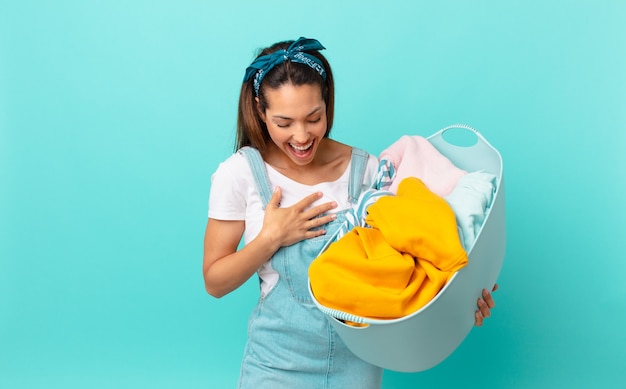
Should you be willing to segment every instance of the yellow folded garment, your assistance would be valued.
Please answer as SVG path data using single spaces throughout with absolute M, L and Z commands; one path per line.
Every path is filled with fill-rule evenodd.
M 462 247 L 458 234 L 454 213 L 446 201 L 432 192 L 418 178 L 410 177 L 401 181 L 396 196 L 383 196 L 369 207 L 366 221 L 372 228 L 356 227 L 347 233 L 313 261 L 309 269 L 311 288 L 317 301 L 324 306 L 362 317 L 381 319 L 399 318 L 415 312 L 429 302 L 441 289 L 453 274 L 467 263 L 467 254 Z

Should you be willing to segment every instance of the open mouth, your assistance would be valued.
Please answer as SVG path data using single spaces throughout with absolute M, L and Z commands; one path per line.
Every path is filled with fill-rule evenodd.
M 301 155 L 305 154 L 309 151 L 310 151 L 315 141 L 311 141 L 311 142 L 305 145 L 295 145 L 291 143 L 289 143 L 289 145 L 295 153 Z

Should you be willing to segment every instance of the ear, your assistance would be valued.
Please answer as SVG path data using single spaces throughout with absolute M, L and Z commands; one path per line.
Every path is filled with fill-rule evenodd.
M 260 117 L 262 121 L 266 123 L 266 117 L 265 113 L 261 108 L 260 101 L 258 97 L 255 97 L 255 104 L 257 112 Z

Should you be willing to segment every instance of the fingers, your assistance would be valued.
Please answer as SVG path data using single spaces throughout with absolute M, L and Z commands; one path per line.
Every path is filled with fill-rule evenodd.
M 475 313 L 475 326 L 479 326 L 478 327 L 482 326 L 484 318 L 479 310 L 478 309 Z
M 282 197 L 282 189 L 278 186 L 276 187 L 275 187 L 274 191 L 268 203 L 268 207 L 272 207 L 277 208 L 280 206 L 280 202 Z
M 491 309 L 495 307 L 495 302 L 490 292 L 483 288 L 482 297 L 477 300 L 478 309 L 475 313 L 475 326 L 482 326 L 484 319 L 491 317 Z M 497 290 L 497 283 L 494 287 L 493 291 Z
M 317 229 L 320 227 L 331 222 L 337 218 L 336 213 L 324 214 L 328 211 L 336 207 L 338 205 L 334 202 L 329 202 L 312 208 L 302 213 L 303 216 L 307 221 L 305 225 L 307 230 L 307 238 L 317 237 L 326 233 L 326 229 Z
M 264 228 L 273 231 L 277 231 L 280 236 L 281 245 L 289 245 L 302 240 L 316 237 L 326 233 L 322 226 L 337 218 L 336 214 L 327 212 L 337 207 L 337 203 L 333 201 L 314 206 L 311 206 L 324 195 L 320 192 L 315 192 L 303 198 L 295 204 L 281 207 L 282 191 L 281 187 L 276 187 L 267 205 L 264 220 Z
M 481 315 L 483 318 L 487 318 L 491 316 L 490 308 L 488 304 L 483 298 L 480 299 L 478 299 L 477 303 L 478 307 L 478 311 Z
M 323 216 L 320 216 L 337 207 L 337 203 L 333 201 L 334 202 L 329 202 L 313 207 L 305 212 L 304 211 L 304 216 L 308 219 L 315 221 L 316 226 L 318 226 L 327 223 L 336 218 L 336 214 L 332 214 Z M 323 220 L 317 220 L 321 218 Z
M 328 202 L 309 208 L 315 201 L 319 200 L 323 196 L 322 192 L 316 192 L 307 196 L 293 206 L 301 211 L 303 215 L 306 219 L 317 219 L 317 217 L 337 207 L 338 204 L 334 201 Z M 316 227 L 320 225 L 324 224 L 334 219 L 336 217 L 334 216 L 319 218 L 324 220 L 322 221 L 315 221 L 312 227 Z
M 322 229 L 316 230 L 312 230 L 316 228 L 324 225 L 336 219 L 337 215 L 335 214 L 331 214 L 323 216 L 311 218 L 309 221 L 308 229 L 313 231 L 310 232 L 320 232 L 314 236 L 323 235 L 326 231 Z
M 489 309 L 494 308 L 495 306 L 495 302 L 493 299 L 492 295 L 485 289 L 483 289 L 482 293 L 483 299 Z
M 315 192 L 305 197 L 294 205 L 296 207 L 301 211 L 303 211 L 309 207 L 312 204 L 323 196 L 322 192 Z

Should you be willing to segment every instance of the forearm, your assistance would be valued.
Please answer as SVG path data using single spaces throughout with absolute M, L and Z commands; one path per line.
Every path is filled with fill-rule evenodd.
M 235 290 L 249 279 L 263 264 L 269 260 L 280 247 L 280 246 L 263 234 L 259 234 L 256 238 L 243 247 L 241 250 L 233 252 L 218 259 L 206 261 L 211 264 L 205 267 L 204 272 L 205 287 L 208 293 L 217 298 L 219 298 Z M 205 256 L 212 251 L 205 249 Z

